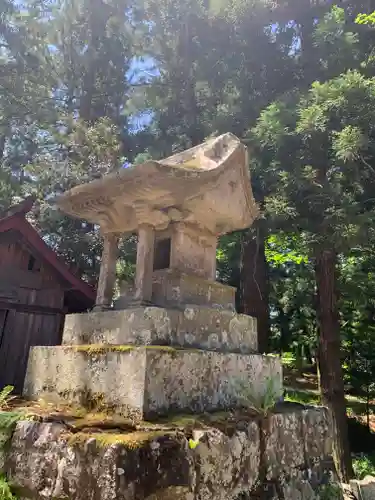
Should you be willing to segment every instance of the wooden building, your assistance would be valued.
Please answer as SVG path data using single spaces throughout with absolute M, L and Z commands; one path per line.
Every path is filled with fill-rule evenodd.
M 90 286 L 72 273 L 68 266 L 58 258 L 54 251 L 47 245 L 26 218 L 26 214 L 31 210 L 34 201 L 31 197 L 17 205 L 12 207 L 6 212 L 0 215 L 0 389 L 6 385 L 14 385 L 16 393 L 22 390 L 30 345 L 55 345 L 60 343 L 65 314 L 85 311 L 92 308 L 95 302 L 95 290 Z

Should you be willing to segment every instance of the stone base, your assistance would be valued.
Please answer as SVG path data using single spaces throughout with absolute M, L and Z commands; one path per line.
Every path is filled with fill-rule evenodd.
M 227 285 L 195 276 L 183 273 L 171 269 L 167 269 L 153 272 L 152 303 L 162 307 L 174 306 L 172 307 L 183 307 L 188 304 L 200 305 L 214 307 L 221 309 L 235 310 L 235 298 L 236 288 Z
M 151 301 L 146 300 L 142 299 L 136 299 L 131 297 L 125 296 L 121 296 L 114 302 L 114 306 L 113 309 L 116 310 L 132 309 L 136 308 L 145 307 L 155 307 L 156 305 Z
M 267 477 L 264 486 L 273 500 L 316 500 L 324 497 L 320 495 L 333 469 L 332 454 L 332 432 L 327 412 L 324 408 L 301 409 L 270 415 L 261 445 L 259 422 L 246 415 L 217 415 L 205 415 L 201 423 L 199 415 L 193 419 L 185 419 L 185 425 L 171 420 L 158 426 L 157 430 L 141 426 L 133 431 L 112 433 L 100 428 L 95 430 L 86 428 L 83 432 L 71 432 L 65 424 L 64 415 L 59 415 L 59 423 L 24 421 L 19 422 L 6 448 L 5 467 L 1 472 L 6 474 L 21 498 L 52 498 L 56 500 L 120 499 L 125 500 L 231 500 L 264 498 L 254 495 L 262 467 Z M 198 445 L 193 449 L 188 445 L 192 433 Z M 74 428 L 74 421 L 68 418 L 69 428 Z
M 63 334 L 63 344 L 71 345 L 78 344 L 113 344 L 126 345 L 130 344 L 143 345 L 165 345 L 214 350 L 224 352 L 255 353 L 257 349 L 257 343 L 256 320 L 250 316 L 238 314 L 232 312 L 197 306 L 188 306 L 181 310 L 177 310 L 152 307 L 142 307 L 126 310 L 101 312 L 67 315 Z
M 265 393 L 269 378 L 273 379 L 276 397 L 280 397 L 282 393 L 282 370 L 280 360 L 276 357 L 257 355 L 227 354 L 195 350 L 178 350 L 167 347 L 144 347 L 88 345 L 82 346 L 48 347 L 33 347 L 30 352 L 29 360 L 24 389 L 24 395 L 28 398 L 75 402 L 87 408 L 111 408 L 116 412 L 135 420 L 139 420 L 173 412 L 202 412 L 241 407 L 245 395 L 241 393 L 240 384 L 244 385 L 253 399 Z

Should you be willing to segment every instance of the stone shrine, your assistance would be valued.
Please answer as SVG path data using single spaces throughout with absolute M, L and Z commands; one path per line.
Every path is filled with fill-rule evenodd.
M 226 134 L 162 161 L 150 161 L 74 188 L 57 200 L 57 205 L 66 213 L 100 225 L 104 243 L 96 303 L 92 312 L 67 316 L 61 346 L 31 348 L 24 390 L 27 399 L 48 401 L 54 404 L 76 404 L 88 411 L 104 412 L 128 419 L 134 427 L 135 441 L 140 440 L 145 457 L 143 463 L 128 433 L 116 438 L 107 437 L 109 445 L 89 459 L 92 440 L 88 434 L 65 441 L 62 428 L 43 428 L 53 442 L 57 462 L 56 469 L 60 482 L 48 490 L 54 498 L 91 499 L 158 500 L 239 500 L 251 498 L 250 492 L 264 483 L 284 482 L 284 496 L 271 496 L 266 498 L 316 499 L 314 491 L 332 469 L 331 456 L 330 420 L 326 410 L 317 408 L 277 409 L 276 401 L 282 396 L 282 370 L 279 358 L 257 353 L 256 320 L 235 312 L 235 288 L 216 282 L 216 246 L 219 235 L 250 227 L 258 213 L 252 194 L 246 148 L 234 135 Z M 113 301 L 118 243 L 121 235 L 138 232 L 135 285 Z M 252 400 L 262 400 L 271 386 L 276 405 L 265 431 L 257 417 L 234 416 L 244 408 L 244 394 L 237 388 L 247 387 Z M 25 458 L 23 467 L 11 459 L 8 470 L 20 485 L 32 483 L 33 458 Z M 194 415 L 193 429 L 179 424 L 175 438 L 171 438 L 171 425 L 160 420 L 183 414 Z M 29 430 L 19 427 L 15 434 L 13 449 L 23 454 Z M 32 443 L 33 457 L 46 452 L 38 440 Z M 196 450 L 188 450 L 188 434 L 200 443 Z M 74 470 L 76 479 L 63 481 L 60 474 Z M 86 492 L 77 490 L 77 480 L 89 485 Z M 83 441 L 85 452 L 70 445 Z M 105 471 L 106 487 L 99 470 Z M 29 490 L 38 491 L 39 485 L 33 485 Z M 78 473 L 74 464 L 81 464 Z
M 42 397 L 93 405 L 98 401 L 125 416 L 140 420 L 177 411 L 205 412 L 239 407 L 240 402 L 232 381 L 251 381 L 254 391 L 263 392 L 266 381 L 271 378 L 280 397 L 282 392 L 282 371 L 279 359 L 257 354 L 257 334 L 254 318 L 235 313 L 235 288 L 215 282 L 217 237 L 222 234 L 249 227 L 257 215 L 257 208 L 252 195 L 246 147 L 231 134 L 227 134 L 160 162 L 151 161 L 72 189 L 58 200 L 58 204 L 64 211 L 100 225 L 104 240 L 104 245 L 96 304 L 93 313 L 71 315 L 66 318 L 62 347 L 36 347 L 31 350 L 25 385 L 25 395 L 30 398 Z M 118 239 L 121 234 L 138 231 L 136 272 L 134 296 L 122 296 L 113 304 Z
M 250 227 L 258 212 L 252 194 L 248 165 L 247 150 L 233 135 L 227 134 L 160 162 L 150 161 L 132 168 L 125 168 L 119 172 L 88 184 L 74 188 L 59 199 L 57 204 L 67 214 L 85 219 L 100 226 L 104 241 L 104 247 L 97 295 L 96 310 L 103 310 L 111 306 L 115 277 L 118 237 L 125 234 L 138 233 L 135 291 L 132 302 L 139 305 L 182 306 L 189 304 L 216 306 L 234 310 L 234 289 L 216 282 L 216 248 L 218 235 Z M 117 307 L 123 308 L 127 302 L 125 297 L 125 304 L 120 297 Z

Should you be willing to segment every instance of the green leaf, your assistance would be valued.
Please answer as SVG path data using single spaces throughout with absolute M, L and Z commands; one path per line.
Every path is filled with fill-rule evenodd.
M 190 438 L 189 441 L 189 447 L 190 449 L 194 449 L 198 446 L 199 442 L 199 440 L 194 440 Z

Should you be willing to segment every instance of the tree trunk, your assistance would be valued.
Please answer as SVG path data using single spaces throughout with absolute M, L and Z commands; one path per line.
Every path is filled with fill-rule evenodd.
M 104 109 L 98 114 L 98 102 L 99 98 L 96 94 L 98 89 L 96 87 L 97 83 L 96 81 L 98 69 L 98 62 L 101 40 L 105 35 L 107 28 L 107 23 L 111 14 L 111 10 L 109 4 L 100 0 L 96 0 L 91 2 L 90 14 L 88 19 L 89 31 L 89 36 L 87 49 L 85 57 L 87 62 L 83 67 L 82 84 L 79 112 L 79 117 L 86 122 L 92 122 L 104 115 Z
M 0 135 L 0 163 L 3 160 L 5 149 L 6 138 L 5 133 L 4 135 Z
M 194 20 L 189 15 L 184 22 L 179 39 L 178 52 L 180 53 L 181 61 L 186 61 L 182 67 L 181 84 L 180 83 L 181 100 L 183 115 L 187 123 L 187 135 L 190 139 L 192 148 L 204 141 L 205 137 L 202 127 L 199 121 L 200 112 L 197 99 L 196 90 L 196 78 L 194 72 L 194 57 L 192 53 L 192 44 L 193 36 L 192 27 Z
M 348 436 L 346 409 L 343 375 L 341 363 L 340 328 L 336 288 L 337 279 L 336 272 L 337 256 L 334 250 L 318 250 L 316 257 L 315 270 L 317 289 L 317 312 L 319 327 L 318 357 L 322 403 L 330 409 L 333 420 L 334 442 L 334 454 L 338 473 L 341 480 L 346 483 L 353 477 L 353 473 Z
M 6 142 L 10 132 L 10 125 L 5 125 L 0 128 L 0 163 L 4 158 L 4 157 Z
M 241 287 L 240 309 L 243 313 L 251 316 L 257 318 L 258 344 L 258 348 L 259 352 L 264 353 L 268 352 L 269 348 L 270 333 L 269 310 L 268 269 L 265 254 L 265 232 L 258 224 L 255 230 L 248 231 L 245 235 L 241 250 L 241 275 L 240 279 Z

